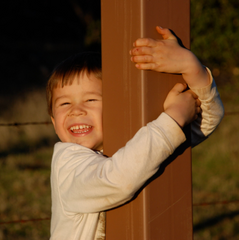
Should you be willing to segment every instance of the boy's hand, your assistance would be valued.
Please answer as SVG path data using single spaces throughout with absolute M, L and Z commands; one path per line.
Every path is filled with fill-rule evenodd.
M 166 113 L 178 123 L 178 125 L 182 128 L 196 119 L 201 111 L 200 107 L 201 103 L 197 96 L 194 92 L 190 90 L 185 90 L 187 89 L 187 85 L 182 83 L 177 83 L 168 94 L 164 103 L 164 112 Z
M 147 70 L 154 70 L 160 72 L 181 74 L 188 85 L 192 88 L 201 88 L 209 84 L 209 76 L 206 70 L 202 65 L 197 58 L 192 52 L 185 48 L 180 46 L 176 38 L 169 29 L 158 27 L 155 28 L 162 37 L 162 39 L 155 40 L 150 38 L 143 38 L 137 39 L 134 43 L 134 48 L 130 51 L 131 57 L 131 61 L 135 63 L 135 65 L 138 69 Z

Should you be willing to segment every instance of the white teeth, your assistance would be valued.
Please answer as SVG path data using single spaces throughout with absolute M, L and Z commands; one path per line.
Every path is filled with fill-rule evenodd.
M 73 126 L 69 129 L 72 131 L 80 129 L 80 130 L 84 129 L 86 130 L 80 132 L 87 132 L 89 128 L 92 128 L 92 126 L 86 125 L 75 125 L 77 126 Z

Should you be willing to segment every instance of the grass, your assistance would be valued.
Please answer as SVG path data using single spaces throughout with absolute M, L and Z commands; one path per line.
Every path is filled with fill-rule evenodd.
M 230 201 L 239 200 L 239 173 L 238 175 L 239 165 L 238 157 L 239 153 L 238 143 L 239 137 L 239 126 L 238 124 L 239 114 L 237 115 L 226 115 L 221 123 L 214 133 L 204 142 L 192 150 L 192 154 L 193 162 L 192 166 L 193 178 L 193 202 L 196 203 Z M 216 204 L 201 206 L 195 206 L 193 209 L 194 236 L 194 240 L 230 240 L 239 239 L 239 201 L 238 202 L 223 204 Z M 238 95 L 233 93 L 233 91 L 228 91 L 222 90 L 222 98 L 226 112 L 239 112 L 239 104 Z
M 0 127 L 1 138 L 0 143 L 0 224 L 0 240 L 24 240 L 22 239 L 40 240 L 49 239 L 50 233 L 50 220 L 28 221 L 34 219 L 49 219 L 51 215 L 50 171 L 51 158 L 53 147 L 53 143 L 57 140 L 54 133 L 52 125 L 29 125 L 17 127 Z M 1 123 L 30 122 L 48 121 L 50 120 L 46 111 L 45 91 L 35 91 L 21 97 L 23 98 L 10 104 L 8 110 L 1 113 Z M 11 223 L 6 224 L 6 222 L 18 222 L 22 220 L 27 222 Z
M 38 149 L 30 150 L 24 153 L 10 154 L 8 156 L 0 158 L 0 203 L 1 201 L 0 210 L 0 215 L 1 223 L 15 221 L 24 220 L 49 218 L 51 214 L 50 207 L 51 207 L 50 182 L 49 175 L 50 177 L 50 161 L 52 153 L 52 149 L 43 147 Z M 0 239 L 27 239 L 38 240 L 49 239 L 49 220 L 41 221 L 21 223 L 1 224 L 0 227 Z
M 213 135 L 207 140 L 193 150 L 193 203 L 216 202 L 239 200 L 239 178 L 238 174 L 239 164 L 238 159 L 239 149 L 237 148 L 238 138 L 237 134 L 239 129 L 236 118 L 226 117 Z M 239 239 L 239 201 L 234 203 L 220 204 L 216 204 L 201 206 L 196 206 L 193 208 L 194 234 L 194 240 L 205 240 L 210 239 L 214 240 L 225 239 Z

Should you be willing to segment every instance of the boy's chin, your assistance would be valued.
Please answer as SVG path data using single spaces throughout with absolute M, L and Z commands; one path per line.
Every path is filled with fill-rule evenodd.
M 103 143 L 96 144 L 85 141 L 86 142 L 76 141 L 71 141 L 73 140 L 69 141 L 69 140 L 67 141 L 61 141 L 64 142 L 69 142 L 77 144 L 90 149 L 96 151 L 102 151 L 103 149 Z
M 79 142 L 78 144 L 90 149 L 96 151 L 102 151 L 103 149 L 103 145 L 102 144 L 96 145 L 89 144 L 85 143 L 80 144 Z
M 98 145 L 96 148 L 95 146 L 91 148 L 92 150 L 97 151 L 102 151 L 103 149 L 103 144 Z

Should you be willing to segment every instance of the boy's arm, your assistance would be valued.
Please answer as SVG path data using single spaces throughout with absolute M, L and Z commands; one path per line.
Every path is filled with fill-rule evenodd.
M 194 146 L 202 141 L 211 134 L 220 122 L 224 114 L 223 105 L 217 90 L 216 85 L 209 70 L 204 67 L 193 53 L 185 48 L 179 45 L 176 37 L 172 34 L 170 30 L 157 27 L 158 32 L 162 37 L 161 41 L 148 38 L 143 38 L 137 39 L 134 43 L 134 47 L 130 52 L 132 61 L 135 62 L 135 66 L 139 69 L 146 70 L 154 70 L 160 72 L 173 73 L 182 74 L 183 78 L 188 85 L 190 89 L 198 95 L 198 98 L 201 102 L 202 113 L 192 124 L 192 146 Z
M 197 119 L 191 123 L 191 140 L 193 148 L 195 146 L 204 140 L 211 134 L 212 134 L 221 121 L 223 117 L 224 113 L 224 108 L 219 94 L 217 90 L 216 84 L 213 78 L 209 69 L 207 69 L 210 81 L 209 85 L 203 88 L 192 88 L 192 91 L 196 93 L 201 103 L 201 114 L 199 114 Z
M 138 131 L 134 137 L 122 148 L 115 153 L 112 157 L 108 158 L 95 153 L 91 150 L 77 144 L 69 143 L 59 143 L 55 146 L 52 164 L 51 180 L 53 192 L 60 201 L 59 203 L 62 207 L 66 215 L 71 216 L 75 214 L 84 213 L 98 212 L 119 206 L 132 198 L 137 190 L 152 176 L 156 173 L 159 168 L 160 164 L 170 156 L 180 144 L 186 140 L 183 132 L 177 123 L 170 117 L 166 113 L 162 113 L 157 119 L 149 123 Z

